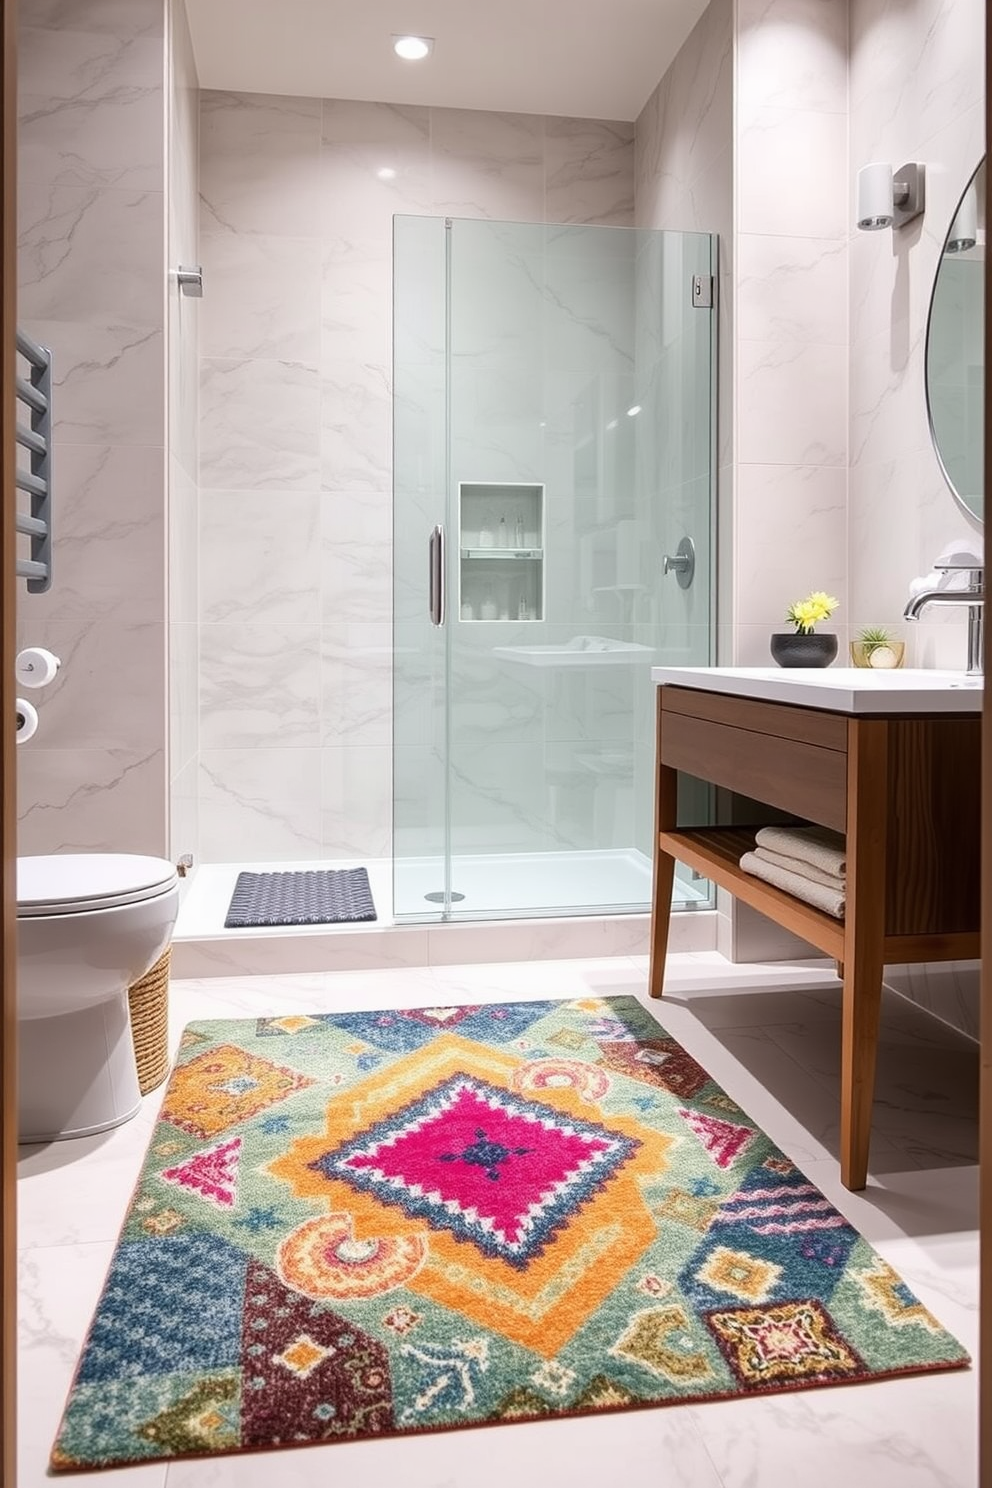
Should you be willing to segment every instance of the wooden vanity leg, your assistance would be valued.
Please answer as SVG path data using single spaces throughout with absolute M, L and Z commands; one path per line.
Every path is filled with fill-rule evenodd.
M 675 861 L 670 855 L 659 851 L 659 832 L 677 827 L 677 771 L 662 765 L 663 687 L 659 686 L 657 692 L 656 785 L 650 942 L 649 993 L 654 998 L 662 997 L 670 925 Z
M 850 1191 L 866 1187 L 882 984 L 886 901 L 887 725 L 883 719 L 850 719 L 848 727 L 848 752 L 846 841 L 847 871 L 842 1021 L 841 1114 L 841 1178 Z

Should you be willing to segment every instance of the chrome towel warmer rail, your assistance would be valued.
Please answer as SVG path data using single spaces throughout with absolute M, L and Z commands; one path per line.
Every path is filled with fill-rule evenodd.
M 17 413 L 16 442 L 29 456 L 28 466 L 17 465 L 15 486 L 30 497 L 30 511 L 16 511 L 16 532 L 30 537 L 30 557 L 17 557 L 16 576 L 26 578 L 28 593 L 44 593 L 50 588 L 52 575 L 52 353 L 18 330 L 16 340 L 17 353 L 27 364 L 27 375 L 16 374 Z M 28 422 L 20 421 L 26 409 Z

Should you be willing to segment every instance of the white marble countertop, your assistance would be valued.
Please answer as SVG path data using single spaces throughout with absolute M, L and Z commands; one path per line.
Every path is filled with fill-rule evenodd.
M 652 680 L 659 685 L 672 685 L 856 715 L 964 714 L 982 711 L 983 679 L 956 672 L 921 669 L 878 670 L 836 667 L 818 668 L 657 667 L 651 669 Z

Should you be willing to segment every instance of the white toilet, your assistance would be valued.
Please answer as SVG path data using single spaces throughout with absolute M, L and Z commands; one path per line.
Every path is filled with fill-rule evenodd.
M 178 875 L 168 860 L 139 855 L 69 854 L 17 859 L 18 943 L 19 1141 L 38 1142 L 88 1135 L 121 1124 L 138 1112 L 140 1096 L 128 1011 L 127 988 L 152 967 L 170 941 L 179 905 Z

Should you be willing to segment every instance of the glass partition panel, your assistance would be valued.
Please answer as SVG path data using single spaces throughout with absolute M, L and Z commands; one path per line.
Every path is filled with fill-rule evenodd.
M 415 460 L 408 438 L 437 476 L 445 464 L 448 616 L 442 643 L 435 634 L 413 648 L 413 671 L 430 654 L 437 716 L 429 779 L 406 790 L 423 814 L 418 826 L 400 802 L 400 762 L 410 746 L 399 708 L 401 678 L 411 674 L 401 646 L 401 540 L 424 552 L 429 513 L 421 506 L 407 531 L 405 487 L 397 476 L 397 853 L 410 849 L 396 871 L 397 885 L 438 853 L 444 854 L 442 914 L 464 918 L 644 910 L 650 896 L 654 737 L 653 664 L 708 662 L 712 639 L 713 311 L 693 306 L 692 281 L 709 284 L 715 242 L 707 235 L 458 220 L 444 229 L 445 347 L 431 360 L 435 374 L 443 366 L 443 391 L 432 385 L 434 418 L 396 424 L 398 473 Z M 696 556 L 692 583 L 685 588 L 663 562 L 689 540 Z M 401 319 L 401 279 L 413 293 L 411 266 L 397 264 L 397 336 Z M 677 887 L 681 902 L 704 901 L 703 889 L 687 881 Z M 435 438 L 443 404 L 444 448 L 423 454 L 424 438 Z M 426 605 L 422 584 L 409 624 L 416 628 Z

